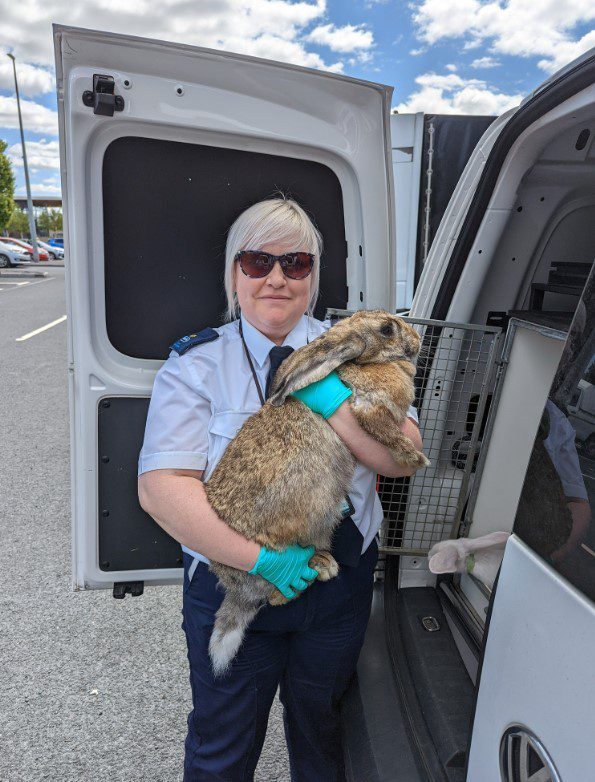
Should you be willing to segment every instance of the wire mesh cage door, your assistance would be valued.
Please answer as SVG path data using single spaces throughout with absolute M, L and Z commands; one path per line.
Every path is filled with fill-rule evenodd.
M 425 453 L 432 463 L 410 478 L 395 479 L 379 476 L 377 487 L 385 517 L 380 533 L 380 550 L 389 553 L 416 555 L 426 554 L 436 542 L 457 536 L 462 532 L 461 519 L 469 491 L 470 480 L 477 461 L 490 396 L 493 392 L 496 346 L 500 328 L 405 317 L 420 334 L 422 345 L 417 365 L 415 404 L 418 410 Z

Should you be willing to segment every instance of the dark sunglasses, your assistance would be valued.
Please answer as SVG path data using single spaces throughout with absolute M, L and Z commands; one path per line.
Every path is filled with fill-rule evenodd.
M 262 278 L 268 275 L 272 270 L 276 261 L 279 261 L 283 274 L 290 279 L 298 280 L 306 278 L 311 272 L 314 264 L 314 254 L 302 252 L 291 252 L 278 256 L 260 251 L 241 250 L 235 256 L 243 273 L 250 278 Z

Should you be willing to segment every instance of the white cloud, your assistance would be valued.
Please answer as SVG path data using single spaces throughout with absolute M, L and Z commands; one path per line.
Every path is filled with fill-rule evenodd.
M 497 68 L 500 66 L 500 62 L 492 57 L 479 57 L 471 63 L 471 67 L 476 69 L 481 68 Z
M 44 170 L 59 170 L 60 165 L 59 154 L 59 145 L 58 141 L 48 141 L 43 139 L 39 141 L 34 141 L 26 140 L 26 146 L 28 167 L 31 171 Z M 20 142 L 9 147 L 6 152 L 14 166 L 22 167 L 22 150 Z
M 337 27 L 331 23 L 314 28 L 307 36 L 306 40 L 321 45 L 328 46 L 332 51 L 339 52 L 347 52 L 351 53 L 355 50 L 369 50 L 374 44 L 373 33 L 362 25 L 346 25 L 342 27 Z
M 96 29 L 101 18 L 101 30 L 232 51 L 292 62 L 299 65 L 337 70 L 337 63 L 327 64 L 323 58 L 308 51 L 304 37 L 311 25 L 324 23 L 327 13 L 326 0 L 303 0 L 296 2 L 285 0 L 201 0 L 197 3 L 186 0 L 163 0 L 157 6 L 149 0 L 129 0 L 125 3 L 115 0 L 79 0 L 78 4 L 67 0 L 52 0 L 51 9 L 39 0 L 28 0 L 20 3 L 3 2 L 2 17 L 3 36 L 12 43 L 15 54 L 20 61 L 52 66 L 54 58 L 50 22 Z M 280 56 L 286 44 L 291 44 L 290 55 Z
M 482 69 L 490 68 L 499 67 L 501 63 L 495 59 L 486 55 L 485 57 L 474 59 L 471 64 L 471 67 L 477 69 Z
M 451 72 L 456 72 L 457 70 L 457 66 L 454 64 L 447 64 L 446 67 L 447 70 Z
M 486 82 L 476 79 L 464 79 L 454 73 L 443 75 L 429 73 L 418 76 L 415 81 L 420 87 L 407 100 L 396 107 L 398 113 L 412 113 L 421 111 L 428 113 L 486 115 L 499 115 L 510 108 L 518 105 L 522 99 L 523 95 L 507 95 L 489 87 Z
M 48 196 L 54 195 L 61 196 L 61 188 L 59 180 L 55 179 L 47 179 L 32 183 L 32 193 L 33 197 Z M 19 198 L 25 198 L 26 194 L 24 190 L 15 193 L 15 196 Z
M 595 0 L 504 0 L 453 0 L 447 3 L 442 0 L 423 0 L 414 7 L 413 21 L 417 27 L 419 39 L 431 46 L 442 39 L 462 37 L 466 38 L 464 49 L 472 49 L 489 42 L 491 53 L 527 57 L 541 57 L 537 65 L 550 74 L 595 45 L 595 33 L 591 32 L 578 39 L 572 33 L 577 25 L 592 22 L 595 18 Z
M 20 96 L 35 96 L 55 91 L 55 79 L 53 73 L 46 68 L 37 67 L 25 62 L 22 63 L 17 60 L 16 65 L 18 84 Z M 0 89 L 14 91 L 14 72 L 12 62 L 6 55 L 4 51 L 0 50 Z
M 584 36 L 580 40 L 561 42 L 552 56 L 548 59 L 543 59 L 538 62 L 539 67 L 548 72 L 554 72 L 572 61 L 591 48 L 595 46 L 595 31 L 591 31 Z
M 58 131 L 57 113 L 33 101 L 20 99 L 20 103 L 24 128 L 28 131 L 53 135 L 57 135 Z M 19 123 L 16 97 L 8 97 L 0 95 L 0 127 L 18 129 Z

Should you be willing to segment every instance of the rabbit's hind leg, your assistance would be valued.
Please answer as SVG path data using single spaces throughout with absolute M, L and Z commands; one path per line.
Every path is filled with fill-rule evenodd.
M 278 590 L 279 589 L 274 588 L 268 599 L 268 603 L 273 606 L 278 606 L 283 605 L 291 601 L 287 598 Z
M 318 571 L 318 580 L 327 581 L 337 576 L 339 572 L 339 565 L 331 554 L 327 551 L 316 551 L 309 562 L 310 567 Z
M 327 551 L 316 551 L 309 562 L 309 566 L 318 572 L 318 580 L 323 581 L 327 581 L 337 576 L 339 572 L 339 565 L 331 554 Z M 270 596 L 268 600 L 269 604 L 274 606 L 283 605 L 290 601 L 279 590 L 275 588 Z

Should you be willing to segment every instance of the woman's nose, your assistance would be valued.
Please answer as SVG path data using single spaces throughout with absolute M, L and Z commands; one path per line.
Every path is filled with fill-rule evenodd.
M 267 277 L 267 283 L 277 286 L 285 284 L 285 277 L 281 268 L 279 261 L 276 261 L 271 271 Z

